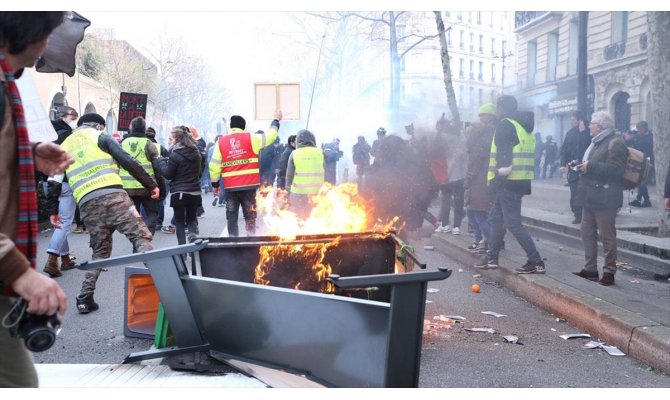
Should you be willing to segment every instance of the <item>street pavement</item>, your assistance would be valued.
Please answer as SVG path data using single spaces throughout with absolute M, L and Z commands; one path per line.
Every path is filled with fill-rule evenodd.
M 619 265 L 614 286 L 606 287 L 573 275 L 572 271 L 578 271 L 585 265 L 578 225 L 571 224 L 573 217 L 569 207 L 569 190 L 561 179 L 533 181 L 533 195 L 523 197 L 522 216 L 546 265 L 546 275 L 517 275 L 513 270 L 526 262 L 525 254 L 511 234 L 505 236 L 505 248 L 500 255 L 500 269 L 478 271 L 473 266 L 479 259 L 466 248 L 475 240 L 468 232 L 466 218 L 461 226 L 463 234 L 432 233 L 431 242 L 437 250 L 457 260 L 486 277 L 499 282 L 536 305 L 566 320 L 573 325 L 621 349 L 624 353 L 666 373 L 670 373 L 670 282 L 653 280 L 653 273 L 670 273 L 670 262 L 650 254 L 640 253 L 651 248 L 651 252 L 667 254 L 670 249 L 670 239 L 660 239 L 625 229 L 646 229 L 655 222 L 657 211 L 651 208 L 640 209 L 627 206 L 628 196 L 624 196 L 625 205 L 617 216 L 617 237 L 625 237 L 625 243 L 619 242 Z M 437 216 L 439 209 L 439 200 L 435 200 L 430 210 Z M 654 187 L 651 187 L 653 205 L 657 204 Z M 603 259 L 599 256 L 599 265 L 601 273 Z

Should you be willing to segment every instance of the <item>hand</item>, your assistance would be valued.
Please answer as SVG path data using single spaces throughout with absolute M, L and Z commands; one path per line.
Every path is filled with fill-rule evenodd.
M 53 315 L 57 310 L 60 315 L 65 314 L 67 304 L 66 295 L 56 281 L 30 268 L 20 276 L 17 280 L 12 283 L 12 289 L 20 296 L 28 302 L 27 312 L 38 315 Z
M 565 166 L 563 166 L 559 168 L 560 172 L 563 174 L 565 174 L 567 171 L 567 167 Z
M 157 187 L 151 191 L 151 198 L 154 199 L 158 199 L 160 195 L 160 189 Z
M 35 148 L 34 154 L 35 164 L 36 168 L 48 176 L 52 176 L 63 173 L 67 168 L 67 167 L 75 162 L 74 158 L 57 144 L 50 142 L 38 144 Z
M 220 189 L 219 187 L 215 187 L 214 189 L 213 187 L 213 193 L 214 197 L 219 197 L 220 195 Z
M 54 228 L 59 229 L 57 228 L 61 228 L 61 225 L 63 222 L 59 215 L 57 214 L 55 215 L 51 215 L 50 218 L 50 222 Z
M 512 166 L 510 165 L 511 166 L 499 168 L 496 173 L 500 176 L 507 176 L 511 173 L 512 169 Z
M 281 120 L 283 116 L 283 115 L 281 110 L 276 110 L 274 113 L 274 119 Z
M 579 172 L 583 174 L 587 172 L 588 165 L 588 161 L 583 162 L 583 163 L 576 166 L 579 171 Z
M 669 211 L 670 211 L 670 198 L 665 198 L 664 201 L 664 205 L 666 210 Z

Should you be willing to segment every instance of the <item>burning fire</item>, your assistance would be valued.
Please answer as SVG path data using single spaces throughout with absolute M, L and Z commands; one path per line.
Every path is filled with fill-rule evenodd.
M 286 192 L 268 187 L 262 189 L 257 196 L 257 209 L 268 230 L 267 235 L 279 237 L 283 241 L 292 241 L 299 235 L 331 234 L 377 232 L 384 237 L 390 233 L 398 219 L 397 217 L 388 222 L 374 221 L 371 217 L 371 208 L 358 192 L 357 184 L 348 183 L 336 186 L 325 183 L 311 199 L 310 204 L 312 208 L 308 217 L 304 220 L 286 207 Z M 294 261 L 290 267 L 294 268 L 305 267 L 311 271 L 301 282 L 291 282 L 293 289 L 308 289 L 316 284 L 320 292 L 333 293 L 334 287 L 326 279 L 330 274 L 333 267 L 323 261 L 328 249 L 339 245 L 339 237 L 327 243 L 284 244 L 260 246 L 260 259 L 255 271 L 255 283 L 266 285 L 270 283 L 269 277 L 275 265 L 291 264 L 290 260 L 298 260 L 299 266 Z

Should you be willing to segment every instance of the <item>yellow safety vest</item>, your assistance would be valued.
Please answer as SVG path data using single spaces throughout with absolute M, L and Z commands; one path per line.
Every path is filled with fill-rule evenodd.
M 95 190 L 112 186 L 121 186 L 122 182 L 119 173 L 119 169 L 117 164 L 110 154 L 100 149 L 98 145 L 98 140 L 101 133 L 95 129 L 90 127 L 76 129 L 60 146 L 74 157 L 75 162 L 67 168 L 66 173 L 77 204 L 87 194 Z
M 291 188 L 291 193 L 302 194 L 312 194 L 318 192 L 324 182 L 324 165 L 323 167 L 324 158 L 322 150 L 310 146 L 298 148 L 292 154 L 295 167 L 295 172 L 293 182 Z
M 155 182 L 155 176 L 152 164 L 147 158 L 145 150 L 148 142 L 152 143 L 149 138 L 139 137 L 128 137 L 121 142 L 121 147 L 134 158 L 136 159 L 143 168 L 152 178 Z M 144 187 L 141 183 L 132 176 L 128 171 L 123 168 L 120 169 L 120 174 L 123 184 L 123 189 L 143 189 Z
M 534 177 L 534 161 L 536 141 L 534 136 L 530 134 L 516 121 L 509 118 L 504 118 L 508 121 L 515 127 L 516 132 L 519 143 L 513 147 L 512 170 L 506 179 L 513 180 L 532 180 Z M 489 183 L 496 175 L 496 156 L 497 148 L 495 144 L 495 136 L 491 143 L 489 165 L 487 179 Z

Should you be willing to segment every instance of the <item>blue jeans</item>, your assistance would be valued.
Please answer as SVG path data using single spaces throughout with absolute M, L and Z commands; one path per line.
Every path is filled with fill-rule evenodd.
M 488 243 L 490 240 L 490 233 L 491 227 L 488 220 L 488 213 L 484 211 L 475 210 L 467 209 L 468 220 L 472 226 L 474 231 L 475 241 L 479 242 L 483 239 Z
M 60 256 L 67 255 L 69 254 L 69 244 L 67 238 L 70 232 L 74 217 L 76 206 L 76 204 L 71 187 L 67 182 L 63 182 L 62 187 L 61 194 L 59 198 L 59 215 L 62 221 L 61 227 L 54 230 L 48 245 L 47 252 L 48 253 Z
M 511 232 L 525 252 L 529 263 L 535 264 L 541 262 L 541 257 L 535 246 L 534 242 L 532 238 L 521 222 L 521 205 L 523 195 L 504 189 L 497 189 L 494 194 L 494 202 L 489 214 L 489 220 L 491 228 L 491 237 L 488 243 L 488 258 L 497 260 L 504 238 L 505 228 Z

